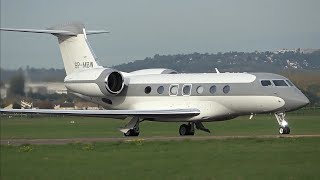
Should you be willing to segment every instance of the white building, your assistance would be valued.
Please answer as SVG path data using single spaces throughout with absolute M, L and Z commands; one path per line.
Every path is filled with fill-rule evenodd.
M 63 82 L 40 82 L 38 83 L 25 83 L 25 93 L 31 93 L 50 94 L 55 94 L 53 93 L 62 94 L 67 94 L 67 90 Z M 0 88 L 1 98 L 6 98 L 9 90 L 10 86 L 9 84 L 5 84 L 4 86 Z

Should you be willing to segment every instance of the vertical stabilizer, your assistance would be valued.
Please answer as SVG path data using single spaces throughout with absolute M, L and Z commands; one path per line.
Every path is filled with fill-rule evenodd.
M 87 40 L 86 31 L 84 25 L 80 23 L 71 23 L 73 24 L 60 25 L 49 28 L 48 30 L 53 30 L 70 32 L 76 35 L 67 35 L 59 33 L 54 34 L 58 39 L 60 49 L 63 60 L 64 65 L 67 75 L 75 71 L 84 69 L 95 68 L 99 68 L 103 67 L 97 64 L 96 58 Z
M 79 70 L 85 69 L 96 68 L 101 68 L 103 67 L 97 64 L 96 58 L 87 40 L 87 35 L 95 34 L 108 33 L 108 31 L 102 30 L 86 31 L 84 25 L 80 23 L 69 23 L 71 24 L 60 25 L 49 28 L 44 30 L 42 29 L 27 29 L 5 28 L 0 28 L 1 31 L 23 32 L 30 33 L 36 33 L 51 34 L 57 37 L 59 42 L 60 49 L 62 56 L 66 72 L 67 75 Z

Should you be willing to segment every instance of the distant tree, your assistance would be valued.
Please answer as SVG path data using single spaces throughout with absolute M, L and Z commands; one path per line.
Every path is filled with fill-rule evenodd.
M 24 77 L 22 73 L 19 73 L 19 74 L 11 78 L 10 82 L 9 95 L 10 96 L 24 96 L 25 94 L 24 90 L 25 88 L 25 81 Z
M 320 91 L 320 85 L 318 84 L 311 84 L 311 85 L 307 87 L 307 91 L 308 91 L 314 94 L 318 94 Z
M 2 108 L 6 107 L 5 101 L 2 99 L 0 101 L 0 108 Z
M 309 91 L 306 91 L 302 90 L 302 91 L 307 98 L 309 99 L 310 103 L 310 105 L 319 105 L 320 98 L 315 94 Z

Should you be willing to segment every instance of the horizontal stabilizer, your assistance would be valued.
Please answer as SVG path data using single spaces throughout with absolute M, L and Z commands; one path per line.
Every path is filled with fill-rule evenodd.
M 5 28 L 0 28 L 1 31 L 8 31 L 19 32 L 36 33 L 40 33 L 56 35 L 60 35 L 75 36 L 77 35 L 77 33 L 69 31 L 63 30 L 54 30 L 48 29 L 44 30 L 40 29 L 23 29 Z M 86 31 L 86 35 L 100 34 L 105 33 L 109 33 L 109 31 L 103 30 L 93 30 L 89 31 Z
M 86 30 L 86 35 L 92 35 L 97 34 L 110 33 L 109 31 L 103 30 L 88 30 L 87 32 Z
M 76 35 L 78 34 L 69 31 L 61 30 L 49 30 L 33 29 L 22 29 L 6 28 L 0 28 L 0 30 L 5 31 L 23 32 L 34 33 L 40 33 L 51 34 L 55 35 L 53 34 L 62 35 Z

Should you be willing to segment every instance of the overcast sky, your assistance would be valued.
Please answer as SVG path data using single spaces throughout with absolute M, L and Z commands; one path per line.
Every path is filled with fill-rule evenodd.
M 89 40 L 102 65 L 109 66 L 153 56 L 157 54 L 176 54 L 181 53 L 206 52 L 210 53 L 234 51 L 252 51 L 256 50 L 263 51 L 269 50 L 273 51 L 280 48 L 320 48 L 320 0 L 223 0 L 219 1 L 213 0 L 159 0 L 155 1 L 145 0 L 116 0 L 112 1 L 104 0 L 97 1 L 79 0 L 1 0 L 1 27 L 24 28 L 45 28 L 58 24 L 75 21 L 84 23 L 88 30 L 105 29 L 112 32 L 109 34 L 89 36 Z M 54 36 L 39 34 L 1 32 L 1 67 L 13 69 L 29 66 L 33 67 L 62 68 L 63 64 L 57 42 Z

